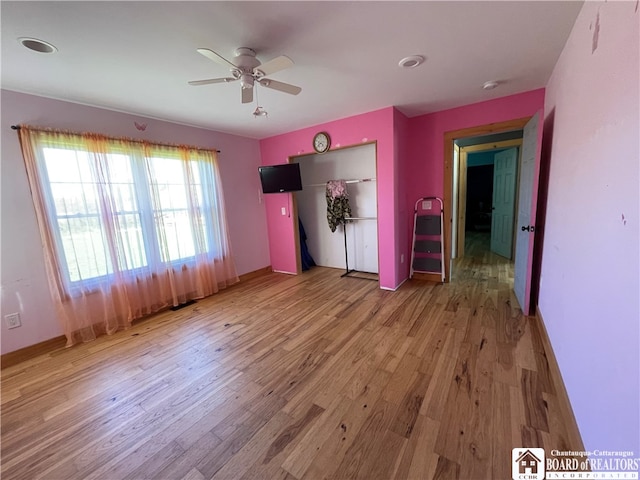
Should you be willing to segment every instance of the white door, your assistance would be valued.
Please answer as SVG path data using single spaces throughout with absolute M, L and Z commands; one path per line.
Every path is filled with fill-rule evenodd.
M 493 198 L 491 226 L 491 238 L 490 247 L 491 251 L 509 259 L 512 259 L 513 241 L 513 230 L 515 206 L 515 191 L 517 175 L 517 148 L 512 148 L 495 154 L 494 159 Z
M 514 292 L 524 314 L 530 314 L 530 298 L 534 240 L 535 212 L 537 197 L 537 183 L 540 157 L 538 133 L 541 112 L 537 112 L 531 119 L 524 128 L 520 172 L 518 204 L 518 212 L 516 224 L 516 241 L 514 275 Z

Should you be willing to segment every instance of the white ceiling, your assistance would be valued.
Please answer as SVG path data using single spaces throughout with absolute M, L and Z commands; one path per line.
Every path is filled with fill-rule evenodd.
M 160 2 L 56 2 L 1 1 L 2 48 L 1 65 L 1 88 L 101 107 L 256 138 L 265 137 L 393 105 L 409 117 L 538 88 L 544 87 L 583 3 L 574 1 L 370 2 Z M 253 47 L 262 63 L 285 53 L 295 62 L 294 67 L 274 74 L 271 78 L 303 87 L 298 97 L 259 87 L 259 102 L 269 113 L 268 118 L 253 118 L 254 104 L 241 105 L 239 82 L 192 87 L 186 81 L 227 76 L 228 70 L 195 52 L 197 47 L 209 47 L 230 60 L 239 46 Z M 16 39 L 27 36 L 49 41 L 60 50 L 51 56 L 26 50 Z M 398 66 L 399 59 L 418 53 L 428 60 L 416 69 L 403 69 Z M 501 86 L 486 92 L 480 86 L 488 80 L 500 80 Z

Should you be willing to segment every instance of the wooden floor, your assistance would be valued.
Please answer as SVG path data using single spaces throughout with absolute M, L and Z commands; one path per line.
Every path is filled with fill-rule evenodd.
M 114 336 L 42 356 L 2 371 L 2 479 L 320 479 L 325 478 L 396 479 L 511 479 L 511 448 L 520 446 L 570 449 L 568 423 L 562 416 L 536 319 L 522 315 L 511 292 L 512 267 L 505 259 L 486 252 L 483 237 L 472 236 L 468 255 L 455 267 L 453 283 L 442 285 L 408 281 L 396 292 L 379 290 L 376 282 L 340 277 L 342 271 L 317 267 L 299 276 L 271 274 L 251 280 L 182 310 L 158 315 Z

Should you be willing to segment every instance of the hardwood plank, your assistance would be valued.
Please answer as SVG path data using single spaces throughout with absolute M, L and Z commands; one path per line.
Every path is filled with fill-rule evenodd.
M 205 477 L 195 468 L 192 468 L 183 478 L 182 476 L 181 480 L 205 480 Z
M 508 479 L 511 475 L 511 450 L 519 445 L 504 440 L 511 438 L 512 430 L 511 424 L 512 418 L 510 399 L 510 386 L 499 382 L 495 382 L 492 394 L 492 422 L 491 453 L 491 461 L 493 476 L 496 478 L 503 478 Z
M 288 478 L 293 476 L 281 467 L 284 460 L 288 457 L 294 446 L 312 427 L 320 415 L 324 412 L 323 408 L 313 404 L 302 417 L 298 419 L 293 423 L 289 425 L 273 440 L 264 456 L 259 456 L 253 465 L 245 472 L 241 478 L 249 480 L 257 478 Z
M 193 470 L 193 466 L 201 460 L 213 449 L 215 449 L 222 441 L 210 432 L 208 432 L 191 444 L 186 450 L 181 446 L 182 453 L 171 461 L 164 469 L 157 471 L 154 470 L 148 471 L 145 465 L 141 466 L 132 476 L 134 478 L 142 478 L 145 476 L 152 478 L 164 478 L 169 479 L 182 478 L 188 475 Z M 198 475 L 203 475 L 199 471 Z M 179 445 L 178 441 L 174 442 Z
M 297 478 L 301 478 L 305 473 L 315 458 L 316 454 L 334 431 L 346 429 L 341 420 L 347 412 L 352 403 L 351 400 L 343 398 L 342 396 L 337 396 L 332 404 L 323 414 L 319 420 L 295 446 L 282 464 L 283 468 Z
M 406 446 L 399 461 L 394 477 L 399 479 L 430 478 L 434 475 L 438 460 L 438 456 L 434 451 L 437 434 L 440 428 L 440 423 L 422 415 L 419 415 L 413 432 L 409 438 Z
M 237 454 L 249 441 L 267 422 L 258 416 L 247 411 L 237 412 L 228 418 L 226 422 L 214 429 L 212 433 L 223 440 L 218 446 L 210 450 L 199 460 L 194 463 L 195 467 L 205 478 L 209 479 Z
M 540 430 L 549 431 L 546 408 L 547 410 L 547 405 L 543 397 L 542 385 L 539 379 L 537 372 L 522 368 L 522 374 L 521 372 L 522 393 L 525 409 L 526 426 L 532 427 Z
M 383 438 L 384 434 L 387 430 L 395 415 L 397 407 L 381 398 L 370 410 L 369 415 L 335 471 L 332 477 L 337 479 L 344 478 L 372 478 L 372 468 L 376 460 L 382 449 L 388 447 L 382 442 L 371 442 L 370 438 Z
M 382 370 L 378 370 L 370 380 L 357 398 L 352 401 L 349 408 L 320 449 L 311 464 L 302 478 L 312 480 L 331 477 L 336 471 L 354 442 L 361 437 L 361 428 L 372 416 L 373 408 L 380 398 L 382 392 L 389 382 L 390 374 Z
M 389 429 L 402 437 L 409 438 L 413 432 L 414 426 L 419 414 L 428 388 L 431 380 L 429 376 L 423 374 L 416 371 L 413 376 L 413 378 L 408 387 L 404 396 L 401 400 L 398 406 L 398 411 Z
M 210 479 L 224 479 L 239 478 L 243 476 L 251 466 L 255 459 L 263 456 L 269 448 L 274 438 L 284 429 L 291 424 L 292 419 L 282 411 L 278 411 L 271 419 L 244 444 Z
M 453 480 L 461 478 L 460 475 L 460 465 L 446 458 L 447 457 L 440 456 L 437 462 L 436 469 L 433 476 L 433 480 Z

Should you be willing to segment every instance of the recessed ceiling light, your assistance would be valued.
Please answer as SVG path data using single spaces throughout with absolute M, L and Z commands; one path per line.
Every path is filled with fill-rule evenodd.
M 414 68 L 418 66 L 424 62 L 426 58 L 420 55 L 413 55 L 404 58 L 399 62 L 399 66 L 405 68 Z
M 499 85 L 499 82 L 495 81 L 488 81 L 484 83 L 482 88 L 485 90 L 491 90 L 495 88 Z
M 17 39 L 23 46 L 35 52 L 49 54 L 57 52 L 58 49 L 53 45 L 47 42 L 38 39 L 26 37 L 21 37 Z

